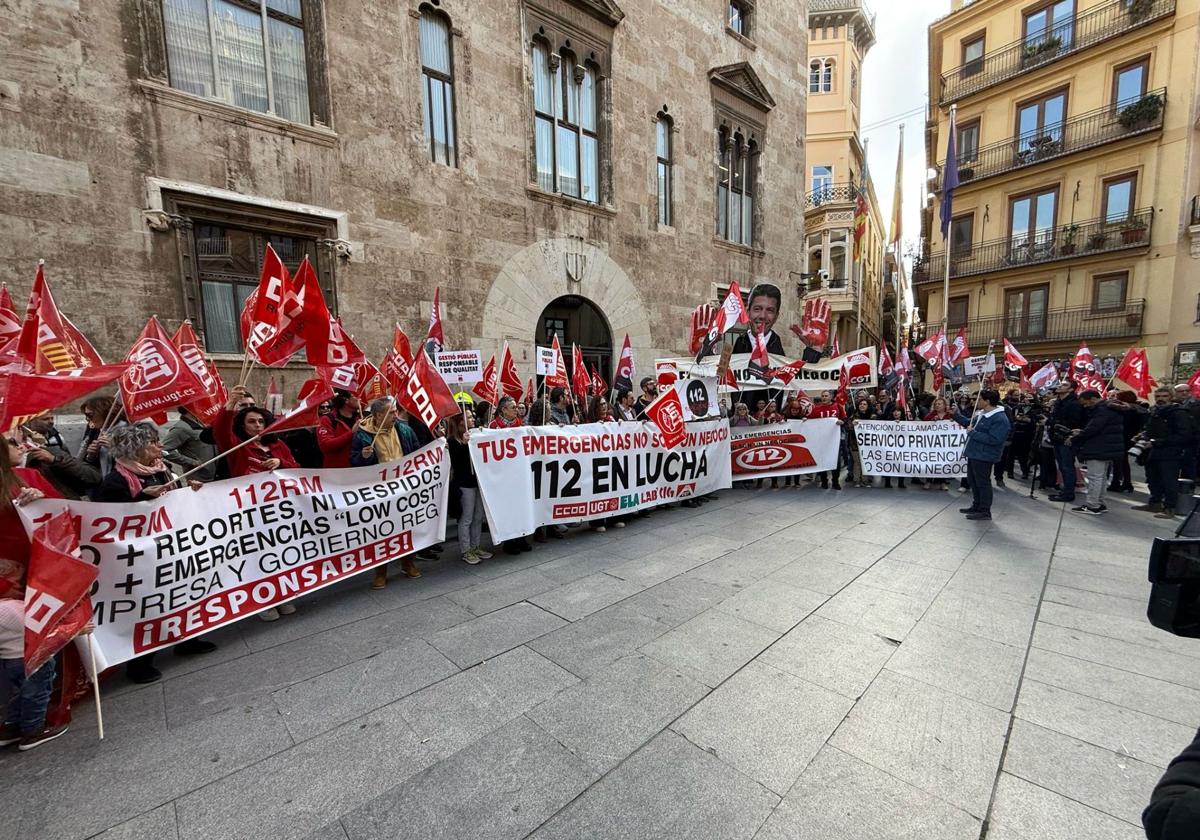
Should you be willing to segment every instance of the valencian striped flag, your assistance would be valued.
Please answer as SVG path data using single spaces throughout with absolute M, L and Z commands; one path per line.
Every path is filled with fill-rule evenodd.
M 857 263 L 861 259 L 862 249 L 862 241 L 865 234 L 868 218 L 867 182 L 865 174 L 857 192 L 854 221 L 853 260 Z
M 87 339 L 57 307 L 44 274 L 43 263 L 39 261 L 35 280 L 15 350 L 17 356 L 37 373 L 76 369 L 102 365 L 103 361 Z

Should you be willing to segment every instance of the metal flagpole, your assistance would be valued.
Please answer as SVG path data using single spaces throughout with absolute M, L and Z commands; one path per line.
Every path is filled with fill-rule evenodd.
M 943 310 L 942 325 L 943 341 L 948 331 L 948 308 L 950 281 L 951 251 L 951 224 L 943 226 L 944 252 L 944 272 L 942 306 Z M 952 104 L 950 108 L 949 135 L 948 146 L 951 154 L 957 154 L 955 133 L 956 129 L 956 118 L 957 104 Z M 951 161 L 948 155 L 947 164 L 947 171 L 953 166 L 957 177 L 957 161 Z M 947 185 L 943 182 L 943 188 L 952 190 L 955 185 Z

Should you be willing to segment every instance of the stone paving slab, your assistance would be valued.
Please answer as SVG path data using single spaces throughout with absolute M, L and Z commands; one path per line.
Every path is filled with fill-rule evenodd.
M 1042 840 L 1145 840 L 1144 831 L 1065 797 L 1005 773 L 1001 777 L 996 794 L 996 800 L 989 827 L 988 840 L 1028 840 L 1033 837 Z
M 853 699 L 860 697 L 896 649 L 896 645 L 875 633 L 849 626 L 815 615 L 808 618 L 773 645 L 759 657 L 760 661 Z

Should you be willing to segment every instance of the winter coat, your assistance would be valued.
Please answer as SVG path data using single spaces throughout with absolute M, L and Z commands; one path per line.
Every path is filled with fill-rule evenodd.
M 354 431 L 354 421 L 338 416 L 335 411 L 320 418 L 317 429 L 317 439 L 323 458 L 324 468 L 344 468 L 350 466 L 350 453 Z
M 1143 811 L 1142 820 L 1148 840 L 1190 840 L 1200 835 L 1200 732 L 1196 739 L 1171 761 L 1168 768 L 1158 782 L 1151 796 L 1150 804 Z
M 179 420 L 170 427 L 162 441 L 163 448 L 166 452 L 165 459 L 179 465 L 186 471 L 210 460 L 217 454 L 214 446 L 201 440 L 201 434 L 205 427 L 193 417 L 181 414 Z M 197 480 L 210 481 L 215 477 L 215 463 L 196 473 Z
M 1152 412 L 1145 427 L 1144 436 L 1150 439 L 1154 442 L 1149 454 L 1149 461 L 1181 460 L 1184 448 L 1194 444 L 1196 440 L 1196 428 L 1188 411 L 1182 405 L 1171 403 L 1164 406 L 1155 408 Z
M 1107 404 L 1100 402 L 1088 411 L 1088 420 L 1083 430 L 1076 435 L 1071 443 L 1076 456 L 1080 460 L 1110 461 L 1119 459 L 1125 451 L 1123 416 Z
M 961 413 L 956 414 L 954 419 L 962 426 L 969 427 L 974 418 L 974 426 L 969 430 L 964 454 L 970 460 L 976 460 L 991 463 L 997 463 L 1001 460 L 1011 424 L 1004 409 L 994 409 L 987 412 L 977 412 L 972 419 Z
M 1086 415 L 1083 405 L 1073 393 L 1057 400 L 1054 407 L 1051 421 L 1051 425 L 1061 425 L 1071 429 L 1082 429 L 1086 424 Z

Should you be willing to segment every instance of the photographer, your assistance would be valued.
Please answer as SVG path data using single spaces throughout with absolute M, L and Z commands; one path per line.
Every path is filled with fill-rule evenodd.
M 1196 739 L 1173 760 L 1155 787 L 1149 804 L 1142 813 L 1142 823 L 1149 840 L 1189 840 L 1198 836 L 1200 829 L 1200 731 Z
M 1056 401 L 1049 424 L 1049 434 L 1054 447 L 1056 465 L 1061 476 L 1060 491 L 1048 498 L 1055 502 L 1070 502 L 1075 500 L 1076 477 L 1075 453 L 1067 442 L 1072 433 L 1082 430 L 1086 423 L 1084 408 L 1075 394 L 1077 384 L 1074 380 L 1068 379 L 1061 382 L 1056 389 Z
M 1124 425 L 1122 416 L 1107 403 L 1103 402 L 1099 392 L 1090 388 L 1079 395 L 1079 400 L 1087 413 L 1088 421 L 1083 429 L 1072 434 L 1067 441 L 1078 460 L 1084 463 L 1087 477 L 1086 503 L 1073 507 L 1073 511 L 1096 515 L 1103 514 L 1108 509 L 1104 502 L 1109 470 L 1112 463 L 1124 453 Z
M 1187 446 L 1195 440 L 1196 428 L 1188 411 L 1181 405 L 1173 401 L 1171 388 L 1163 386 L 1154 391 L 1155 406 L 1137 443 L 1141 444 L 1142 452 L 1136 456 L 1139 464 L 1145 465 L 1151 498 L 1147 504 L 1135 506 L 1134 510 L 1154 512 L 1157 518 L 1170 519 L 1175 518 L 1179 497 L 1179 479 L 1183 454 Z

